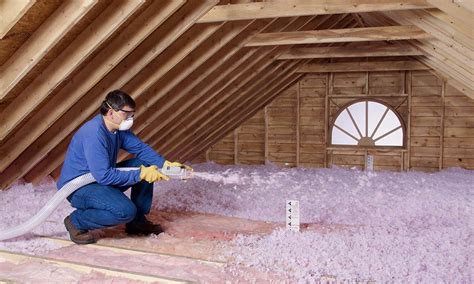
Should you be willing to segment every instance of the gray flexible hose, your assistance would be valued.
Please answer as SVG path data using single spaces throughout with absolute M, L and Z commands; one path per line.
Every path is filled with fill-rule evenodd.
M 17 237 L 27 233 L 35 228 L 44 222 L 54 211 L 61 203 L 64 200 L 72 193 L 78 189 L 88 184 L 92 183 L 96 181 L 91 173 L 87 173 L 72 180 L 65 184 L 47 203 L 39 212 L 26 222 L 17 226 L 13 228 L 8 229 L 0 231 L 0 241 L 9 239 Z M 166 174 L 172 178 L 187 178 L 185 171 L 183 171 L 181 176 L 177 175 L 174 176 L 167 172 L 163 171 Z M 141 168 L 117 168 L 119 170 L 124 171 L 137 170 Z

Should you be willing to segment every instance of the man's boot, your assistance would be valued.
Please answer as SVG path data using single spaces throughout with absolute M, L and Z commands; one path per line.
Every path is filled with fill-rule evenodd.
M 96 241 L 93 235 L 88 231 L 80 230 L 75 227 L 71 220 L 70 216 L 68 216 L 64 219 L 64 223 L 66 228 L 69 233 L 71 241 L 72 241 L 77 244 L 88 244 L 95 243 Z
M 164 232 L 162 228 L 159 224 L 154 224 L 145 218 L 144 217 L 142 222 L 138 223 L 134 222 L 126 224 L 126 233 L 132 235 L 142 235 L 157 234 L 157 235 L 163 232 Z

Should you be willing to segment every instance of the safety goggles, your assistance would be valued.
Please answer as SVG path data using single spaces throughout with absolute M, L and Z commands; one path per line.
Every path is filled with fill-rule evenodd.
M 106 101 L 106 103 L 109 107 L 110 108 L 116 111 L 116 112 L 121 111 L 125 113 L 126 115 L 126 119 L 128 119 L 133 118 L 135 114 L 135 110 L 128 111 L 126 110 L 114 108 Z

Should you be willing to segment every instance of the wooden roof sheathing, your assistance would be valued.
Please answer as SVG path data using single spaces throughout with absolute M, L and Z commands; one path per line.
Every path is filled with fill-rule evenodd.
M 207 0 L 203 1 L 89 0 L 67 1 L 34 0 L 24 1 L 6 0 L 1 3 L 0 45 L 0 189 L 4 189 L 19 178 L 37 182 L 60 168 L 68 144 L 74 132 L 95 114 L 106 93 L 114 89 L 122 89 L 134 97 L 138 106 L 134 131 L 143 140 L 169 159 L 190 160 L 241 124 L 304 75 L 306 68 L 332 68 L 319 64 L 335 57 L 399 56 L 399 68 L 430 68 L 456 88 L 473 99 L 473 7 L 469 1 L 417 0 L 392 1 L 358 0 L 315 1 L 305 0 L 256 2 Z M 365 43 L 374 53 L 368 55 Z M 406 57 L 419 62 L 407 62 Z

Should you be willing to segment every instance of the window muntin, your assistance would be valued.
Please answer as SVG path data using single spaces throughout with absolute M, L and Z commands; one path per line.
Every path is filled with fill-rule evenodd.
M 331 133 L 331 145 L 370 146 L 403 146 L 404 134 L 402 123 L 397 115 L 392 109 L 381 103 L 373 101 L 364 101 L 354 103 L 348 106 L 340 112 L 333 125 Z

